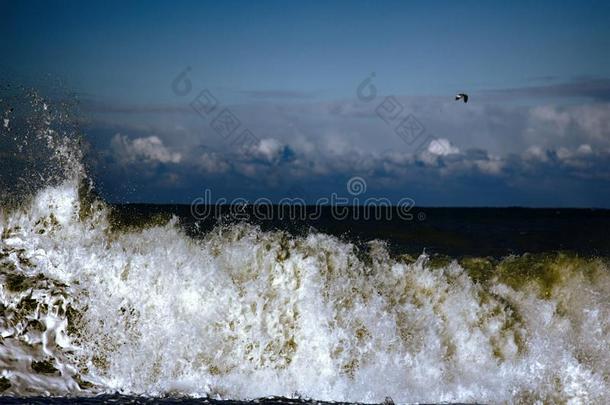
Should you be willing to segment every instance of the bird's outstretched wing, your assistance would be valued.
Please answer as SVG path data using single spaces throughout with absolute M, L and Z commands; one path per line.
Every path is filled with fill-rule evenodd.
M 463 100 L 465 104 L 468 100 L 468 95 L 464 93 L 459 93 L 455 96 L 455 100 Z

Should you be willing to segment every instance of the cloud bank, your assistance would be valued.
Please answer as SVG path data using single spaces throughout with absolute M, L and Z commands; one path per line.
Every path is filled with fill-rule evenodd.
M 610 153 L 610 103 L 603 101 L 603 82 L 580 93 L 589 95 L 589 100 L 560 104 L 536 103 L 529 105 L 480 101 L 465 105 L 440 97 L 396 97 L 406 113 L 411 114 L 420 122 L 428 138 L 424 148 L 414 148 L 378 115 L 375 104 L 349 100 L 284 103 L 246 103 L 228 107 L 246 129 L 256 135 L 256 141 L 247 145 L 236 144 L 221 136 L 202 118 L 187 108 L 172 106 L 167 114 L 132 108 L 130 115 L 110 109 L 95 114 L 88 125 L 95 138 L 96 149 L 104 155 L 106 184 L 111 173 L 148 173 L 135 181 L 144 196 L 162 199 L 170 194 L 185 202 L 206 186 L 214 187 L 228 196 L 281 198 L 296 186 L 307 191 L 308 199 L 344 188 L 346 179 L 357 175 L 366 179 L 370 190 L 395 200 L 406 196 L 426 205 L 473 205 L 610 206 Z M 571 86 L 559 86 L 568 95 L 576 92 Z M 137 115 L 146 115 L 145 126 Z

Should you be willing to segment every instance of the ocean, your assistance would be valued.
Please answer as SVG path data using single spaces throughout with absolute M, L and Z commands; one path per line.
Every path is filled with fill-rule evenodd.
M 610 273 L 609 210 L 490 208 L 414 208 L 412 219 L 367 219 L 353 207 L 347 220 L 338 220 L 326 209 L 316 219 L 284 218 L 279 214 L 268 220 L 234 218 L 226 207 L 217 215 L 198 221 L 190 205 L 111 204 L 96 196 L 95 187 L 83 163 L 83 150 L 67 125 L 57 129 L 44 101 L 35 98 L 32 104 L 42 119 L 26 137 L 2 133 L 17 143 L 26 138 L 47 149 L 32 156 L 25 145 L 16 164 L 3 167 L 0 236 L 0 401 L 70 401 L 80 398 L 103 402 L 146 402 L 157 397 L 175 403 L 194 399 L 284 403 L 301 400 L 376 403 L 392 401 L 396 403 L 607 403 L 610 393 Z

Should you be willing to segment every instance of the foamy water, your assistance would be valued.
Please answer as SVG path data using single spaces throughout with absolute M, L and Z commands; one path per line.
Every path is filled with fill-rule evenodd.
M 315 232 L 300 238 L 280 232 L 264 232 L 247 224 L 218 227 L 202 240 L 190 239 L 175 222 L 125 231 L 110 227 L 107 207 L 99 202 L 83 216 L 75 181 L 41 190 L 26 209 L 2 212 L 0 255 L 0 302 L 2 307 L 0 357 L 4 395 L 88 395 L 105 391 L 144 395 L 180 394 L 238 399 L 275 395 L 308 397 L 323 400 L 380 402 L 388 395 L 398 402 L 432 401 L 533 402 L 605 403 L 610 396 L 609 306 L 610 278 L 602 262 L 559 256 L 547 260 L 545 273 L 520 280 L 509 276 L 511 260 L 494 275 L 483 278 L 455 262 L 435 267 L 424 254 L 415 261 L 390 256 L 383 242 L 371 242 L 366 253 L 334 237 Z

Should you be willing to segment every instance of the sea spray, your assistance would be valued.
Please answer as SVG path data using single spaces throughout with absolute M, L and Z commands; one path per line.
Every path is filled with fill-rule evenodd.
M 610 360 L 608 351 L 610 278 L 604 261 L 563 254 L 511 256 L 495 264 L 481 265 L 482 259 L 433 265 L 425 253 L 414 261 L 392 256 L 382 241 L 371 242 L 365 250 L 332 236 L 314 232 L 298 237 L 280 231 L 264 232 L 249 223 L 219 226 L 198 240 L 186 236 L 175 218 L 164 224 L 125 229 L 112 228 L 108 220 L 109 207 L 100 202 L 83 218 L 77 184 L 70 182 L 41 190 L 28 208 L 3 215 L 1 252 L 2 366 L 6 394 L 88 394 L 117 391 L 128 394 L 149 395 L 180 394 L 238 399 L 274 395 L 299 395 L 318 399 L 380 402 L 388 395 L 398 402 L 434 401 L 529 402 L 534 400 L 603 403 L 609 394 Z
M 0 203 L 4 210 L 27 203 L 37 192 L 47 186 L 58 185 L 67 180 L 79 182 L 88 177 L 84 162 L 85 145 L 79 126 L 79 122 L 74 113 L 76 100 L 66 93 L 51 92 L 54 97 L 42 97 L 38 91 L 21 86 L 12 86 L 0 83 L 3 95 L 0 99 L 0 111 L 7 125 L 0 126 Z

